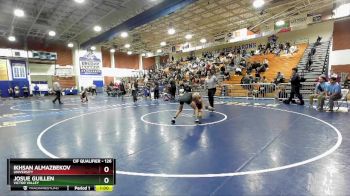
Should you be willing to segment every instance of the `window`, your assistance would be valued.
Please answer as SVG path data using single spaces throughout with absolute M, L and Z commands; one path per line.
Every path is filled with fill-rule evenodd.
M 13 64 L 12 67 L 13 79 L 26 79 L 26 70 L 25 65 L 21 64 Z

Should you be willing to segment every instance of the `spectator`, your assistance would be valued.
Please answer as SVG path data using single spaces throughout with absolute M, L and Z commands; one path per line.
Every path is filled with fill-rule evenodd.
M 120 94 L 123 100 L 124 96 L 125 94 L 126 96 L 126 90 L 124 82 L 124 80 L 121 80 L 120 84 L 119 85 Z
M 343 83 L 345 88 L 346 88 L 350 89 L 349 80 L 350 75 L 349 77 L 349 75 L 346 75 L 346 76 L 343 81 L 345 81 Z
M 292 54 L 293 54 L 297 52 L 298 51 L 298 47 L 294 45 L 292 47 L 291 45 L 290 52 Z
M 242 70 L 238 65 L 235 69 L 235 75 L 242 75 Z M 228 72 L 227 71 L 227 73 L 228 73 Z
M 81 102 L 83 103 L 88 102 L 87 91 L 87 89 L 84 89 L 81 94 L 80 99 L 81 97 Z
M 174 100 L 176 95 L 176 85 L 175 80 L 172 79 L 170 82 L 170 91 L 171 99 Z
M 13 97 L 14 96 L 14 92 L 12 87 L 10 86 L 9 90 L 8 88 L 8 93 L 10 97 Z
M 268 83 L 267 78 L 266 80 L 266 76 L 263 76 L 262 79 L 261 77 L 259 82 L 262 83 Z
M 316 48 L 314 47 L 312 47 L 311 50 L 311 55 L 314 56 L 316 52 Z
M 319 82 L 317 84 L 315 88 L 315 93 L 311 95 L 310 95 L 309 99 L 310 103 L 310 107 L 313 107 L 313 104 L 315 97 L 318 101 L 317 110 L 322 111 L 323 109 L 323 107 L 326 94 L 327 96 L 327 92 L 328 84 L 326 82 L 327 79 L 325 75 L 321 75 L 319 78 Z
M 330 79 L 330 81 L 327 90 L 327 96 L 320 100 L 324 102 L 325 99 L 329 99 L 329 111 L 333 113 L 334 101 L 340 100 L 342 96 L 341 91 L 341 87 L 337 81 L 337 77 L 333 76 Z
M 14 88 L 14 97 L 16 98 L 20 97 L 20 89 L 18 85 L 17 84 Z
M 223 75 L 225 74 L 225 66 L 224 65 L 220 67 L 220 74 Z
M 134 104 L 137 100 L 138 90 L 138 83 L 137 79 L 132 83 L 131 87 L 133 99 Z
M 157 100 L 159 99 L 159 85 L 158 81 L 155 81 L 154 84 L 154 99 Z
M 267 68 L 268 68 L 269 62 L 267 58 L 265 58 L 262 64 Z
M 25 84 L 22 88 L 24 97 L 29 97 L 29 89 Z
M 97 96 L 96 85 L 94 84 L 92 84 L 91 89 L 91 91 L 92 97 L 95 93 Z
M 224 75 L 224 80 L 229 80 L 230 78 L 230 74 L 227 70 Z M 242 75 L 242 73 L 240 72 L 237 74 Z M 237 72 L 236 71 L 236 73 L 237 73 Z
M 39 87 L 37 84 L 35 84 L 34 89 L 34 95 L 36 95 L 40 94 Z
M 278 72 L 276 78 L 275 77 L 274 83 L 277 85 L 281 83 L 284 83 L 285 82 L 284 79 L 285 81 L 284 76 L 281 72 Z
M 322 39 L 322 37 L 318 36 L 317 40 L 316 41 L 315 46 L 321 45 L 321 42 L 320 42 Z
M 312 72 L 311 65 L 313 64 L 312 57 L 311 53 L 309 52 L 308 56 L 308 60 L 306 64 L 305 69 L 310 72 L 311 70 Z

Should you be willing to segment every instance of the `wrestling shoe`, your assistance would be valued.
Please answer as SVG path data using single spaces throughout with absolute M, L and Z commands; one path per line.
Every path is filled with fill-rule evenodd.
M 201 123 L 199 119 L 196 119 L 195 122 L 196 124 L 200 124 Z

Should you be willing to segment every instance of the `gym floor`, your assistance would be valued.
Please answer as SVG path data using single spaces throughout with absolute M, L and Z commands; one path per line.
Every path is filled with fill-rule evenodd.
M 90 158 L 117 158 L 117 185 L 112 193 L 65 192 L 64 195 L 217 195 L 350 195 L 350 172 L 347 168 L 350 164 L 350 138 L 349 113 L 337 112 L 318 112 L 305 106 L 279 104 L 270 100 L 262 101 L 242 99 L 232 100 L 218 100 L 215 112 L 205 112 L 201 125 L 194 125 L 193 111 L 187 105 L 183 114 L 177 120 L 176 125 L 171 125 L 170 121 L 178 107 L 177 103 L 147 101 L 143 100 L 135 104 L 129 99 L 100 96 L 89 98 L 88 104 L 81 104 L 79 97 L 63 97 L 64 105 L 52 104 L 51 98 L 37 98 L 13 100 L 2 99 L 0 103 L 0 147 L 1 163 L 0 172 L 3 176 L 0 180 L 0 195 L 63 195 L 59 192 L 10 192 L 6 182 L 6 158 Z

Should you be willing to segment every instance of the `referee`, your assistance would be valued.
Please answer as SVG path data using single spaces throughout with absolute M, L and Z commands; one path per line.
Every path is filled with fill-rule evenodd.
M 211 110 L 215 110 L 214 105 L 214 98 L 216 91 L 216 86 L 218 81 L 216 76 L 214 74 L 214 70 L 210 70 L 207 75 L 208 75 L 205 81 L 205 84 L 208 90 L 208 94 L 209 104 L 211 108 Z

